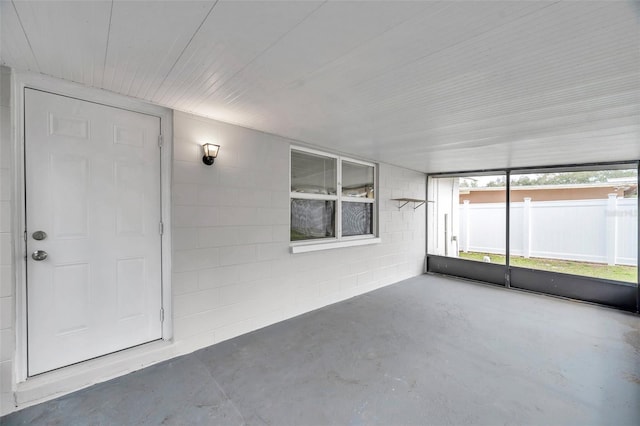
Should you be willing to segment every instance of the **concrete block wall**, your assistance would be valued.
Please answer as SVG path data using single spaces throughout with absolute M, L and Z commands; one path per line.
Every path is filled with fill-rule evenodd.
M 14 320 L 15 290 L 12 224 L 12 207 L 13 189 L 12 168 L 13 164 L 12 145 L 12 131 L 10 101 L 10 88 L 11 82 L 10 69 L 0 66 L 0 414 L 13 410 L 13 399 L 12 388 L 13 366 L 12 362 L 14 354 L 15 343 Z
M 215 343 L 422 273 L 425 245 L 425 208 L 408 205 L 401 210 L 392 198 L 404 197 L 425 198 L 425 174 L 383 164 L 379 165 L 379 212 L 380 244 L 295 254 L 289 252 L 289 156 L 290 140 L 176 111 L 174 118 L 173 225 L 173 289 L 174 337 L 177 344 L 193 349 Z M 203 165 L 200 144 L 211 141 L 222 146 L 213 167 Z
M 172 193 L 172 292 L 174 336 L 169 348 L 135 365 L 144 365 L 201 348 L 312 310 L 422 273 L 425 227 L 424 206 L 414 211 L 409 205 L 401 210 L 390 198 L 405 197 L 423 198 L 425 191 L 425 174 L 383 164 L 379 166 L 379 225 L 382 244 L 291 255 L 289 248 L 289 140 L 275 136 L 183 113 L 176 112 L 174 118 L 174 149 Z M 24 390 L 22 400 L 15 379 L 15 327 L 16 297 L 13 212 L 15 208 L 13 136 L 10 91 L 11 81 L 9 68 L 0 68 L 0 416 L 15 410 L 14 391 L 22 407 L 27 404 L 73 390 L 71 383 L 81 383 L 81 387 L 112 377 L 116 367 L 106 366 L 93 377 L 90 370 L 79 372 L 77 378 L 58 386 L 55 380 Z M 203 165 L 200 144 L 214 141 L 221 145 L 220 155 L 212 167 Z

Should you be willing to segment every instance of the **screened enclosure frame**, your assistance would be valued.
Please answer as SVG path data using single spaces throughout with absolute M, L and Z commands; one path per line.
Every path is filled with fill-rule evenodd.
M 511 205 L 512 175 L 521 174 L 554 173 L 585 171 L 635 169 L 640 177 L 640 160 L 529 167 L 491 169 L 427 174 L 426 198 L 429 208 L 426 217 L 425 253 L 425 272 L 460 277 L 494 285 L 579 300 L 637 313 L 640 309 L 640 273 L 636 273 L 636 283 L 611 280 L 607 279 L 515 266 L 511 265 Z M 505 238 L 504 242 L 505 252 L 505 264 L 487 263 L 462 258 L 430 253 L 430 225 L 435 211 L 433 195 L 430 191 L 430 182 L 432 178 L 458 178 L 485 175 L 505 175 Z M 637 214 L 636 257 L 636 267 L 640 272 L 640 214 Z M 636 210 L 640 207 L 640 198 L 636 197 Z

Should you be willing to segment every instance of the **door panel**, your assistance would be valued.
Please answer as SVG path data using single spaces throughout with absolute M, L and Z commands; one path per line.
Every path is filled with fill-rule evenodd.
M 88 316 L 89 295 L 88 286 L 90 274 L 89 273 L 89 266 L 86 262 L 72 265 L 60 265 L 52 268 L 53 275 L 52 279 L 53 295 L 53 305 L 55 308 L 53 319 L 56 324 L 55 331 L 56 335 L 61 335 L 83 331 L 87 329 L 90 323 Z
M 28 373 L 34 375 L 161 338 L 161 310 L 160 154 L 157 142 L 160 130 L 160 118 L 30 89 L 25 89 L 25 160 L 27 245 Z M 45 251 L 48 256 L 43 260 L 34 260 L 30 255 L 37 250 Z M 34 239 L 34 231 L 46 231 L 46 239 Z
M 58 238 L 87 238 L 88 191 L 89 180 L 89 159 L 70 155 L 60 155 L 52 154 L 50 164 L 50 189 L 52 193 L 57 195 L 51 199 L 52 209 L 50 213 L 53 217 L 53 235 Z

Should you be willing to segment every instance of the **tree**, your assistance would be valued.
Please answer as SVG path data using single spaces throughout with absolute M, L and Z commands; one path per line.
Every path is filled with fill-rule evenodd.
M 505 176 L 501 176 L 499 177 L 493 181 L 488 182 L 486 185 L 486 187 L 505 187 L 506 185 L 506 178 Z
M 521 175 L 516 175 L 512 176 L 511 185 L 514 186 L 561 185 L 599 183 L 607 183 L 611 179 L 628 177 L 637 181 L 638 174 L 636 170 L 631 169 L 629 170 L 606 170 L 590 171 L 568 172 Z M 506 186 L 505 177 L 502 176 L 486 184 L 486 187 L 502 187 Z
M 460 178 L 459 187 L 462 188 L 477 188 L 478 186 L 477 180 L 473 178 Z

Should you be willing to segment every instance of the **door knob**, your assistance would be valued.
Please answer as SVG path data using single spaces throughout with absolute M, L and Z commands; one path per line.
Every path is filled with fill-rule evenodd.
M 37 261 L 41 261 L 46 259 L 48 257 L 48 253 L 45 251 L 41 250 L 37 250 L 32 253 L 32 258 Z
M 38 230 L 40 231 L 35 231 L 32 235 L 33 239 L 38 240 L 43 240 L 47 238 L 47 236 L 46 232 L 42 231 Z

